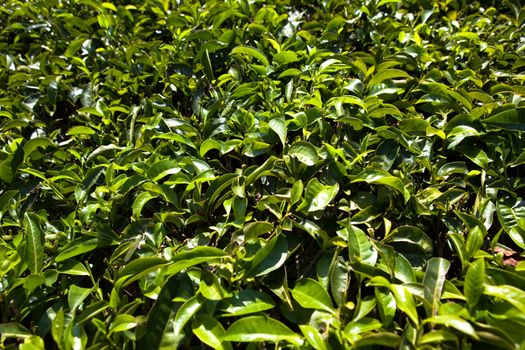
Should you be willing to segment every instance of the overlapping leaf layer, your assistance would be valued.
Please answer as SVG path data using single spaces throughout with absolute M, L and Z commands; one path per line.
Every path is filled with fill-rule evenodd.
M 0 348 L 51 349 L 263 348 L 366 349 L 394 348 L 409 349 L 511 349 L 523 347 L 525 320 L 525 139 L 525 9 L 518 0 L 499 1 L 333 0 L 247 0 L 209 1 L 159 0 L 101 2 L 97 0 L 8 0 L 0 9 Z

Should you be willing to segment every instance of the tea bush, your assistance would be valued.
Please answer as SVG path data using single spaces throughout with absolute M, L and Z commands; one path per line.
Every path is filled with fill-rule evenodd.
M 525 196 L 525 9 L 519 1 L 303 0 L 157 0 L 101 2 L 97 0 L 7 0 L 0 11 L 0 349 L 187 349 L 278 348 L 523 349 L 525 342 Z

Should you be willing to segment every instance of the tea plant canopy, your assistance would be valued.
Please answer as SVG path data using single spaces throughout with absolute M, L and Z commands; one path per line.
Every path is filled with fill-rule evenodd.
M 6 0 L 0 11 L 0 349 L 265 349 L 517 349 L 525 342 L 525 138 L 525 8 L 519 0 L 490 1 L 342 0 L 162 0 L 128 1 L 74 0 Z

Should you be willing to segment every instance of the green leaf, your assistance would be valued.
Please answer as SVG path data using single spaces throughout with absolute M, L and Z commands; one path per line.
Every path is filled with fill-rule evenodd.
M 309 212 L 324 210 L 335 197 L 339 189 L 339 185 L 337 183 L 332 186 L 324 185 L 319 182 L 317 178 L 314 178 L 309 181 L 307 185 L 303 201 L 302 202 L 297 209 L 299 211 L 305 209 Z
M 86 38 L 84 37 L 80 37 L 82 38 L 79 38 L 70 42 L 64 54 L 67 57 L 71 57 L 75 56 L 75 55 L 82 45 L 86 40 Z
M 156 257 L 146 257 L 144 258 L 140 258 L 132 261 L 123 268 L 118 274 L 118 280 L 122 282 L 125 278 L 126 279 L 132 278 L 126 282 L 128 284 L 138 279 L 147 274 L 160 268 L 168 263 L 165 259 Z
M 327 106 L 335 106 L 338 116 L 342 116 L 345 114 L 342 108 L 342 105 L 347 104 L 349 104 L 357 106 L 361 108 L 367 112 L 367 108 L 364 102 L 360 98 L 352 96 L 338 96 L 340 97 L 335 97 L 331 99 L 327 102 Z
M 225 149 L 224 143 L 220 141 L 213 139 L 207 139 L 200 144 L 199 153 L 202 158 L 203 157 L 211 150 L 218 150 L 220 154 L 224 153 Z
M 75 198 L 79 203 L 84 201 L 101 176 L 106 170 L 105 166 L 101 165 L 90 169 L 87 171 L 82 182 L 81 186 L 77 187 L 75 191 Z
M 176 310 L 172 301 L 176 297 L 184 297 L 186 286 L 190 294 L 188 298 L 193 294 L 193 288 L 191 280 L 184 274 L 177 274 L 168 279 L 160 291 L 155 302 L 149 312 L 146 321 L 144 335 L 138 339 L 137 344 L 139 348 L 146 349 L 157 349 L 160 345 L 169 321 L 175 314 L 175 310 Z
M 288 155 L 296 158 L 302 163 L 306 165 L 311 166 L 315 165 L 318 161 L 319 157 L 316 149 L 311 143 L 304 141 L 297 141 L 292 145 L 288 151 Z
M 309 220 L 304 219 L 299 221 L 293 221 L 293 226 L 298 228 L 303 231 L 306 232 L 317 241 L 318 241 L 321 246 L 325 246 L 329 239 L 328 233 L 323 230 L 314 222 Z
M 348 248 L 351 261 L 360 261 L 368 265 L 373 266 L 375 265 L 378 257 L 378 252 L 373 247 L 365 233 L 359 228 L 351 225 L 348 229 Z
M 175 315 L 170 318 L 169 327 L 164 334 L 161 344 L 161 348 L 169 348 L 177 347 L 186 335 L 184 328 L 186 324 L 190 321 L 201 308 L 203 306 L 202 301 L 198 296 L 193 296 L 180 306 Z
M 312 347 L 316 350 L 328 350 L 325 339 L 324 340 L 321 334 L 317 329 L 312 326 L 308 325 L 299 325 L 299 327 L 305 338 Z
M 396 303 L 397 307 L 406 314 L 413 323 L 417 326 L 419 323 L 419 319 L 417 311 L 415 302 L 411 293 L 405 286 L 401 285 L 394 284 L 390 284 L 385 278 L 380 276 L 375 276 L 370 281 L 370 285 L 375 286 L 379 286 L 388 288 L 394 296 Z
M 51 146 L 54 146 L 54 144 L 50 139 L 42 137 L 37 137 L 26 142 L 23 147 L 24 151 L 24 157 L 27 157 L 39 147 L 44 148 Z
M 468 254 L 466 248 L 464 239 L 461 235 L 454 233 L 448 233 L 448 237 L 449 237 L 455 249 L 457 255 L 460 259 L 460 260 L 462 268 L 463 270 L 466 266 L 468 258 Z
M 181 169 L 178 162 L 170 160 L 163 160 L 157 162 L 152 165 L 148 171 L 148 176 L 151 180 L 155 182 L 168 175 L 179 173 Z
M 60 273 L 72 275 L 85 276 L 89 276 L 89 273 L 85 266 L 81 263 L 77 261 L 73 260 L 67 260 L 56 269 Z
M 168 275 L 172 275 L 177 273 L 189 267 L 197 265 L 203 263 L 213 263 L 218 261 L 227 254 L 223 251 L 217 248 L 205 246 L 198 246 L 192 249 L 180 252 L 174 255 L 170 261 L 172 262 L 165 267 L 164 273 Z M 129 281 L 126 281 L 125 285 L 129 284 Z
M 282 51 L 273 56 L 273 61 L 274 65 L 280 66 L 291 63 L 297 62 L 299 59 L 298 55 L 293 51 Z
M 507 285 L 501 285 L 495 286 L 487 284 L 484 284 L 483 294 L 496 297 L 503 300 L 517 308 L 522 314 L 525 313 L 525 292 L 522 290 L 513 286 Z
M 525 131 L 525 108 L 522 107 L 520 108 L 509 109 L 501 112 L 496 113 L 492 115 L 488 118 L 481 120 L 485 124 L 507 130 L 516 131 Z
M 246 225 L 242 230 L 244 237 L 245 241 L 248 242 L 252 241 L 256 239 L 262 235 L 273 231 L 274 227 L 272 223 L 265 221 L 258 221 L 256 222 L 252 222 Z
M 265 341 L 277 343 L 281 341 L 286 341 L 296 346 L 302 345 L 303 341 L 301 338 L 282 323 L 275 319 L 265 316 L 251 316 L 242 318 L 233 323 L 227 330 L 222 340 L 240 342 L 261 342 Z
M 230 296 L 231 294 L 227 292 L 221 283 L 218 277 L 212 273 L 206 270 L 201 270 L 201 279 L 199 285 L 199 290 L 202 296 L 207 299 L 216 301 L 221 300 Z
M 92 290 L 92 288 L 87 288 L 79 287 L 75 285 L 73 285 L 69 288 L 68 297 L 68 305 L 70 309 L 71 312 L 74 312 L 90 294 Z
M 109 334 L 115 333 L 122 332 L 135 328 L 138 324 L 136 318 L 131 315 L 127 314 L 121 314 L 116 316 L 116 317 L 113 321 L 110 326 L 110 330 Z
M 233 49 L 232 49 L 231 53 L 232 55 L 239 54 L 244 55 L 255 58 L 256 59 L 260 61 L 264 66 L 268 66 L 269 62 L 265 55 L 260 51 L 259 50 L 252 47 L 246 46 L 238 46 Z
M 203 54 L 201 57 L 201 63 L 203 66 L 203 71 L 205 72 L 206 76 L 209 80 L 209 81 L 213 81 L 214 77 L 212 65 L 209 54 L 209 50 L 205 49 Z
M 154 195 L 149 192 L 141 192 L 135 199 L 132 205 L 132 211 L 133 217 L 135 220 L 139 220 L 143 208 L 146 203 L 152 199 L 157 197 L 158 196 Z
M 444 342 L 452 342 L 457 343 L 458 339 L 458 337 L 452 332 L 451 332 L 444 330 L 433 330 L 433 331 L 426 333 L 420 338 L 419 343 L 420 344 L 434 344 L 432 343 L 440 344 Z
M 96 134 L 96 131 L 89 127 L 85 126 L 77 126 L 70 128 L 66 133 L 66 135 L 70 136 L 81 135 L 92 135 Z
M 374 85 L 382 82 L 389 79 L 410 78 L 410 75 L 406 72 L 402 70 L 396 69 L 385 69 L 374 74 L 368 85 L 370 87 Z
M 519 223 L 525 222 L 525 201 L 521 198 L 514 199 L 509 197 L 497 202 L 496 207 L 498 219 L 506 232 L 508 233 L 511 238 L 520 248 L 525 249 L 525 229 L 524 225 Z
M 404 256 L 415 266 L 421 266 L 426 259 L 432 256 L 433 248 L 433 242 L 422 230 L 416 227 L 406 225 L 408 226 L 401 226 L 392 231 L 382 242 L 393 246 L 395 250 Z
M 402 1 L 400 0 L 381 0 L 377 5 L 376 7 L 378 8 L 383 5 L 389 3 L 398 3 Z
M 229 342 L 222 341 L 222 339 L 226 333 L 222 325 L 216 320 L 212 316 L 203 314 L 201 315 L 197 315 L 192 323 L 192 330 L 195 335 L 204 343 L 214 349 L 221 350 L 226 350 L 233 349 Z
M 248 185 L 252 184 L 258 179 L 265 175 L 272 174 L 272 170 L 275 166 L 276 161 L 279 159 L 273 156 L 270 156 L 262 165 L 256 168 L 253 172 L 246 176 L 246 185 Z
M 44 341 L 41 337 L 37 336 L 31 336 L 24 339 L 24 343 L 20 345 L 19 349 L 22 350 L 45 350 L 45 346 Z
M 10 149 L 6 157 L 3 153 L 4 152 L 0 152 L 0 180 L 8 183 L 12 183 L 15 179 L 17 171 L 22 161 L 24 156 L 22 147 L 20 147 L 21 137 L 19 139 L 5 146 L 5 148 L 10 148 Z
M 206 261 L 206 259 L 212 259 L 218 257 L 222 257 L 228 254 L 222 250 L 218 248 L 206 246 L 197 246 L 197 247 L 179 252 L 173 255 L 171 261 L 176 263 L 181 262 L 187 262 L 191 260 L 197 259 L 201 261 Z
M 270 127 L 278 136 L 284 148 L 286 145 L 287 129 L 284 118 L 280 118 L 278 117 L 270 120 L 268 123 Z
M 79 324 L 81 324 L 93 318 L 97 315 L 103 312 L 110 307 L 109 303 L 104 300 L 100 300 L 98 301 L 90 304 L 90 305 L 83 309 L 81 313 L 75 319 L 75 321 Z
M 362 347 L 379 346 L 382 348 L 387 347 L 394 348 L 398 348 L 401 342 L 401 338 L 396 334 L 383 332 L 372 334 L 364 336 L 356 341 L 355 345 L 357 348 Z
M 467 174 L 468 170 L 464 162 L 451 162 L 444 165 L 440 168 L 439 168 L 437 172 L 437 176 L 444 177 L 444 176 L 448 176 L 452 174 Z
M 64 332 L 64 309 L 60 308 L 53 319 L 51 323 L 51 334 L 53 338 L 57 344 L 62 344 L 62 339 Z
M 40 226 L 40 217 L 33 213 L 26 213 L 24 216 L 25 244 L 24 257 L 29 270 L 31 273 L 36 274 L 42 270 L 44 262 L 44 240 L 45 242 L 44 233 Z
M 89 163 L 97 159 L 97 157 L 101 156 L 102 157 L 110 157 L 118 151 L 122 149 L 122 148 L 112 144 L 108 144 L 110 145 L 103 145 L 94 150 L 86 159 L 86 163 Z
M 295 286 L 292 290 L 292 296 L 302 307 L 312 309 L 324 310 L 332 313 L 335 312 L 332 302 L 328 293 L 324 287 L 318 282 L 312 279 L 308 278 L 307 279 L 303 279 L 297 282 Z
M 25 327 L 21 324 L 12 322 L 14 323 L 0 323 L 0 334 L 2 339 L 10 338 L 14 338 L 23 339 L 32 336 L 32 333 Z
M 475 339 L 480 339 L 473 327 L 469 322 L 464 320 L 457 316 L 451 315 L 444 315 L 442 316 L 436 316 L 425 319 L 421 324 L 427 324 L 427 323 L 444 325 L 444 326 L 453 328 L 461 332 L 470 336 Z
M 258 276 L 264 275 L 281 267 L 287 259 L 288 253 L 288 244 L 286 238 L 281 235 L 274 237 L 266 243 L 264 247 L 255 254 L 247 263 L 245 277 Z
M 83 236 L 71 241 L 67 244 L 61 249 L 59 254 L 56 256 L 55 261 L 60 262 L 65 261 L 71 258 L 94 250 L 98 248 L 108 247 L 112 242 L 108 240 L 97 238 L 93 238 L 89 236 Z
M 298 181 L 294 182 L 294 183 L 291 190 L 291 194 L 290 201 L 292 205 L 298 202 L 301 198 L 303 191 L 303 184 L 302 180 L 299 179 Z
M 412 321 L 416 326 L 419 324 L 419 319 L 416 308 L 416 305 L 411 293 L 407 288 L 401 285 L 392 285 L 392 291 L 394 295 L 398 308 L 407 314 Z
M 378 308 L 379 314 L 384 325 L 386 327 L 391 324 L 395 316 L 396 310 L 396 304 L 395 299 L 393 295 L 390 291 L 383 288 L 376 287 L 374 292 L 375 296 L 376 303 Z
M 443 288 L 447 273 L 450 267 L 450 262 L 442 258 L 436 257 L 428 260 L 427 266 L 423 280 L 424 294 L 425 299 L 432 305 L 431 315 L 435 315 L 437 311 L 437 307 L 439 303 L 442 294 Z
M 331 266 L 329 279 L 330 283 L 330 288 L 331 295 L 337 306 L 340 307 L 344 305 L 346 301 L 347 292 L 349 287 L 350 281 L 349 269 L 346 265 L 339 261 L 335 261 Z
M 405 283 L 411 283 L 416 282 L 416 278 L 414 270 L 410 263 L 403 255 L 399 254 L 395 254 L 395 268 L 394 273 L 396 278 Z
M 293 68 L 289 68 L 282 72 L 278 77 L 279 79 L 291 76 L 296 76 L 301 74 L 302 73 L 299 69 Z M 290 81 L 293 82 L 293 80 Z
M 366 317 L 356 321 L 354 321 L 347 324 L 344 330 L 347 336 L 351 336 L 359 334 L 364 333 L 370 332 L 382 328 L 382 323 L 376 319 Z
M 224 313 L 220 316 L 239 316 L 263 311 L 271 309 L 275 307 L 275 303 L 269 295 L 261 291 L 250 289 L 243 289 L 243 290 L 236 292 L 229 298 L 223 299 L 218 305 L 218 309 Z
M 484 259 L 477 259 L 470 265 L 467 271 L 465 278 L 464 290 L 464 294 L 467 299 L 468 304 L 471 308 L 475 307 L 479 300 L 483 292 L 483 288 L 485 273 L 485 263 Z
M 351 182 L 365 182 L 369 183 L 385 185 L 390 187 L 402 194 L 404 199 L 405 203 L 410 199 L 410 194 L 403 183 L 402 180 L 389 174 L 389 173 L 383 170 L 371 169 L 362 172 L 357 175 Z

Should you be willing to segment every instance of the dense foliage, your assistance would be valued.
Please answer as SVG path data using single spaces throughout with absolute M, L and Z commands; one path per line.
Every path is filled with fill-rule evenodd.
M 516 349 L 525 344 L 525 190 L 525 8 L 516 0 L 503 1 L 329 0 L 249 0 L 207 1 L 161 0 L 100 2 L 96 0 L 6 0 L 0 10 L 0 349 L 77 349 L 236 348 L 248 341 L 248 348 L 289 348 Z

